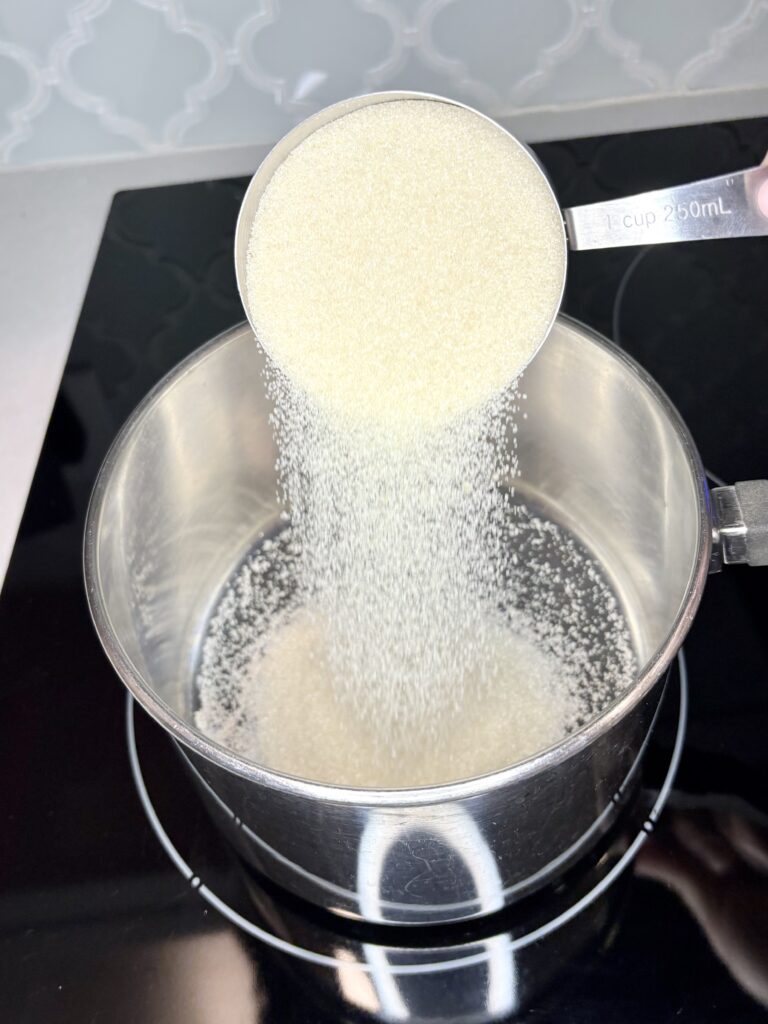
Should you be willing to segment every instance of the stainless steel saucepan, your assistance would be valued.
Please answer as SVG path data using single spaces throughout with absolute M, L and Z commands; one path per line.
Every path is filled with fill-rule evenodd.
M 694 618 L 709 570 L 725 561 L 768 562 L 768 480 L 709 491 L 697 450 L 677 412 L 649 375 L 621 351 L 585 327 L 560 317 L 526 375 L 527 417 L 517 424 L 521 486 L 588 547 L 610 580 L 631 629 L 641 667 L 632 685 L 601 714 L 554 747 L 492 774 L 438 786 L 400 790 L 357 790 L 286 776 L 242 757 L 204 735 L 194 724 L 194 673 L 213 602 L 259 536 L 280 516 L 269 399 L 263 374 L 265 356 L 246 324 L 213 340 L 169 373 L 134 412 L 111 447 L 94 488 L 85 535 L 85 574 L 89 604 L 99 637 L 118 674 L 139 703 L 176 740 L 212 812 L 245 858 L 260 871 L 293 892 L 340 914 L 380 922 L 423 924 L 472 918 L 501 908 L 560 873 L 606 830 L 615 813 L 615 796 L 634 777 L 660 693 L 662 677 Z

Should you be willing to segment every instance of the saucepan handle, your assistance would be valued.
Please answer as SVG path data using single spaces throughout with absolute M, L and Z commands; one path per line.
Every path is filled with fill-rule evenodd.
M 569 246 L 576 250 L 749 236 L 768 235 L 768 166 L 762 165 L 748 170 L 619 199 L 580 206 L 564 210 Z
M 768 480 L 753 480 L 715 488 L 711 492 L 713 523 L 713 550 L 711 567 L 713 571 L 719 571 L 723 564 L 744 563 L 754 566 L 768 565 Z

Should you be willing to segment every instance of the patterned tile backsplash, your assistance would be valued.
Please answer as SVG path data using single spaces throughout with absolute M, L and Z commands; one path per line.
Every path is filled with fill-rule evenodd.
M 629 101 L 656 100 L 655 123 L 664 124 L 665 101 L 701 96 L 703 112 L 712 93 L 751 94 L 768 86 L 768 0 L 2 0 L 0 7 L 0 162 L 14 165 L 172 150 L 181 147 L 271 142 L 312 111 L 349 95 L 381 89 L 406 88 L 440 93 L 465 101 L 497 117 L 526 113 L 526 135 L 536 138 L 536 112 L 594 110 L 594 131 L 615 131 L 622 128 Z

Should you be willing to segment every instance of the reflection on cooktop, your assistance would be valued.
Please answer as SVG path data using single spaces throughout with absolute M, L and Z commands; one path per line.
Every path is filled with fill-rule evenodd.
M 254 873 L 232 852 L 204 812 L 181 757 L 170 749 L 171 744 L 129 698 L 127 709 L 127 746 L 138 794 L 155 835 L 191 888 L 235 927 L 293 961 L 285 966 L 301 976 L 311 1000 L 317 997 L 336 1006 L 338 1011 L 364 1009 L 377 1018 L 415 1021 L 500 1020 L 522 1010 L 556 980 L 561 987 L 584 960 L 603 954 L 610 937 L 620 926 L 632 864 L 653 830 L 670 792 L 684 743 L 688 696 L 684 657 L 681 653 L 668 684 L 660 717 L 675 727 L 675 742 L 657 791 L 640 790 L 640 777 L 627 779 L 626 792 L 615 795 L 626 804 L 619 819 L 599 845 L 550 886 L 510 908 L 469 924 L 416 928 L 368 925 L 344 919 L 290 896 Z M 183 829 L 174 835 L 165 827 L 163 819 L 168 803 L 183 800 L 188 810 Z

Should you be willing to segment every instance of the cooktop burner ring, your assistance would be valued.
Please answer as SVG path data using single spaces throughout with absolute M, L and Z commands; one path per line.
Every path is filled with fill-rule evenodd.
M 177 848 L 160 820 L 147 787 L 141 765 L 135 727 L 135 702 L 129 693 L 126 702 L 126 737 L 131 771 L 138 796 L 147 819 L 156 837 L 172 862 L 194 890 L 227 920 L 250 936 L 277 950 L 309 963 L 334 968 L 345 965 L 342 959 L 294 944 L 243 916 L 209 887 Z M 628 868 L 654 828 L 672 789 L 681 757 L 685 738 L 688 713 L 688 674 L 684 652 L 681 648 L 677 656 L 679 704 L 675 738 L 665 776 L 654 801 L 636 834 L 620 857 L 594 886 L 563 911 L 525 934 L 507 938 L 506 949 L 510 954 L 545 938 L 567 924 L 594 903 Z M 464 954 L 452 958 L 444 956 L 434 962 L 392 963 L 388 966 L 389 973 L 402 975 L 435 973 L 482 964 L 488 960 L 488 950 L 484 948 L 476 953 Z M 375 967 L 365 962 L 358 962 L 357 967 L 365 971 L 374 971 Z M 477 944 L 485 947 L 487 940 L 478 940 Z

